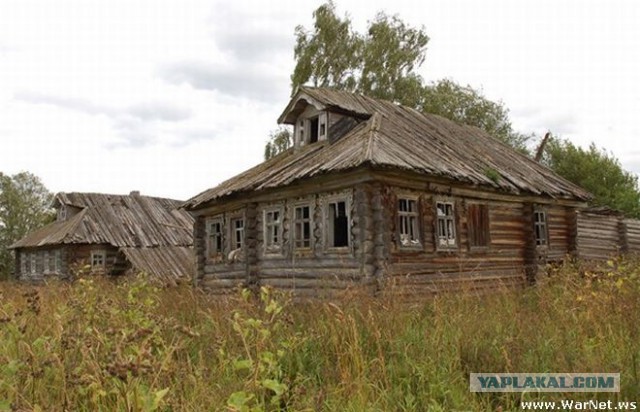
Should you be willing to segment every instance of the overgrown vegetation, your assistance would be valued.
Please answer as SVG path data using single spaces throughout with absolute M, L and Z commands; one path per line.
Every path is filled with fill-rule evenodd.
M 640 260 L 611 261 L 601 269 L 583 270 L 571 265 L 554 270 L 537 287 L 482 296 L 467 294 L 442 296 L 409 305 L 396 298 L 370 298 L 348 293 L 336 301 L 292 302 L 288 297 L 263 288 L 256 297 L 245 291 L 231 298 L 211 297 L 188 288 L 158 289 L 141 278 L 118 284 L 100 279 L 83 278 L 71 284 L 57 283 L 41 286 L 0 283 L 0 410 L 42 410 L 151 411 L 156 410 L 325 411 L 518 410 L 520 399 L 566 399 L 568 394 L 474 394 L 469 392 L 469 372 L 622 372 L 620 394 L 570 394 L 572 399 L 633 400 L 640 398 Z

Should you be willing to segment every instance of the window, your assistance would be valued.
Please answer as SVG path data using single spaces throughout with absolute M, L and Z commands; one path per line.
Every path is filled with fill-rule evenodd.
M 327 247 L 349 247 L 349 223 L 347 207 L 347 202 L 343 200 L 338 201 L 332 201 L 328 203 L 328 214 L 326 223 L 327 241 Z
M 25 275 L 27 272 L 27 254 L 23 252 L 21 253 L 20 254 L 20 267 L 21 265 L 20 271 L 22 275 Z
M 490 242 L 489 229 L 489 217 L 488 206 L 484 204 L 467 204 L 468 224 L 469 247 L 488 247 Z
M 208 257 L 215 257 L 223 254 L 223 227 L 221 218 L 217 218 L 207 222 L 207 239 Z
M 447 248 L 456 246 L 455 218 L 454 215 L 454 205 L 450 202 L 436 202 L 437 226 L 438 247 L 442 247 Z
M 299 132 L 299 142 L 300 144 L 304 144 L 304 121 L 300 119 L 298 128 Z
M 62 264 L 61 259 L 61 251 L 59 250 L 55 250 L 53 255 L 54 263 L 54 272 L 59 273 L 61 272 L 61 268 Z
M 59 221 L 63 221 L 67 219 L 67 208 L 65 205 L 61 205 L 57 213 L 57 220 Z
M 548 243 L 548 236 L 547 225 L 546 212 L 542 211 L 534 211 L 534 230 L 535 236 L 536 246 L 546 246 Z
M 293 220 L 294 226 L 294 248 L 298 249 L 301 248 L 311 248 L 311 217 L 310 206 L 306 205 L 301 205 L 294 208 L 294 216 Z
M 232 240 L 232 250 L 242 249 L 244 244 L 244 218 L 234 218 L 230 220 L 230 225 L 232 232 L 231 236 Z
M 280 209 L 273 210 L 264 210 L 264 243 L 266 252 L 279 252 L 281 248 L 281 236 L 282 238 L 281 217 L 282 214 Z
M 106 252 L 102 250 L 91 251 L 91 267 L 94 268 L 104 268 L 105 266 L 106 256 Z
M 50 272 L 50 268 L 49 251 L 44 251 L 43 254 L 43 271 L 44 273 L 48 273 Z
M 417 200 L 413 199 L 401 198 L 398 201 L 398 222 L 400 238 L 400 244 L 403 246 L 415 246 L 420 245 L 418 218 Z
M 310 119 L 309 123 L 310 127 L 310 134 L 309 143 L 314 143 L 318 141 L 319 131 L 319 119 L 320 118 L 317 117 Z
M 37 263 L 36 254 L 33 252 L 29 254 L 30 262 L 30 272 L 31 274 L 35 274 L 36 272 L 36 261 Z

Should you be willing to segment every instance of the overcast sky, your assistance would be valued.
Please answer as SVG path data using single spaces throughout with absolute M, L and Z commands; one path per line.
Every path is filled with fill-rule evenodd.
M 75 0 L 1 0 L 0 9 L 0 171 L 11 174 L 25 170 L 37 174 L 51 191 L 85 191 L 120 193 L 139 190 L 144 194 L 186 199 L 262 161 L 264 142 L 289 98 L 295 25 L 312 28 L 312 13 L 321 1 Z M 349 1 L 336 1 L 339 15 L 350 14 L 356 29 L 362 31 L 378 10 L 397 15 L 412 26 L 423 25 L 430 38 L 426 60 L 419 73 L 428 81 L 446 77 L 482 90 L 488 98 L 505 102 L 517 131 L 543 133 L 548 130 L 586 148 L 591 141 L 615 153 L 626 169 L 640 173 L 640 122 L 640 1 L 531 0 Z

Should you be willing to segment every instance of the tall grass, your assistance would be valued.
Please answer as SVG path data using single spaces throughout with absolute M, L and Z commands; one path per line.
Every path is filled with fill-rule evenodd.
M 37 286 L 4 283 L 0 285 L 0 410 L 62 411 L 67 410 L 115 411 L 274 410 L 379 411 L 518 410 L 521 399 L 554 400 L 565 399 L 636 400 L 640 398 L 640 262 L 633 260 L 612 261 L 598 269 L 586 270 L 569 265 L 551 271 L 537 287 L 486 295 L 442 295 L 411 306 L 396 298 L 377 299 L 353 294 L 331 301 L 292 302 L 289 297 L 264 289 L 255 297 L 245 291 L 229 298 L 210 296 L 189 288 L 158 289 L 142 278 L 118 283 L 96 278 Z M 469 391 L 469 372 L 621 372 L 621 392 L 594 394 L 476 394 Z

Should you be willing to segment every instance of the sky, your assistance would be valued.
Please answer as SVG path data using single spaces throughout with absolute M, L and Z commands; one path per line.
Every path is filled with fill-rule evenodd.
M 36 174 L 50 191 L 122 193 L 138 190 L 147 195 L 187 199 L 261 162 L 264 146 L 290 96 L 290 77 L 295 63 L 293 53 L 295 26 L 313 27 L 312 13 L 322 1 L 192 0 L 1 0 L 0 5 L 0 171 L 10 175 L 24 170 Z M 356 30 L 363 32 L 379 10 L 396 15 L 410 25 L 423 28 L 430 38 L 424 64 L 418 71 L 428 83 L 445 77 L 481 90 L 487 98 L 505 103 L 515 129 L 524 133 L 552 133 L 587 148 L 591 142 L 613 153 L 627 170 L 640 174 L 640 121 L 640 9 L 640 2 L 633 0 L 431 0 L 357 1 L 335 0 L 339 16 L 349 15 Z

